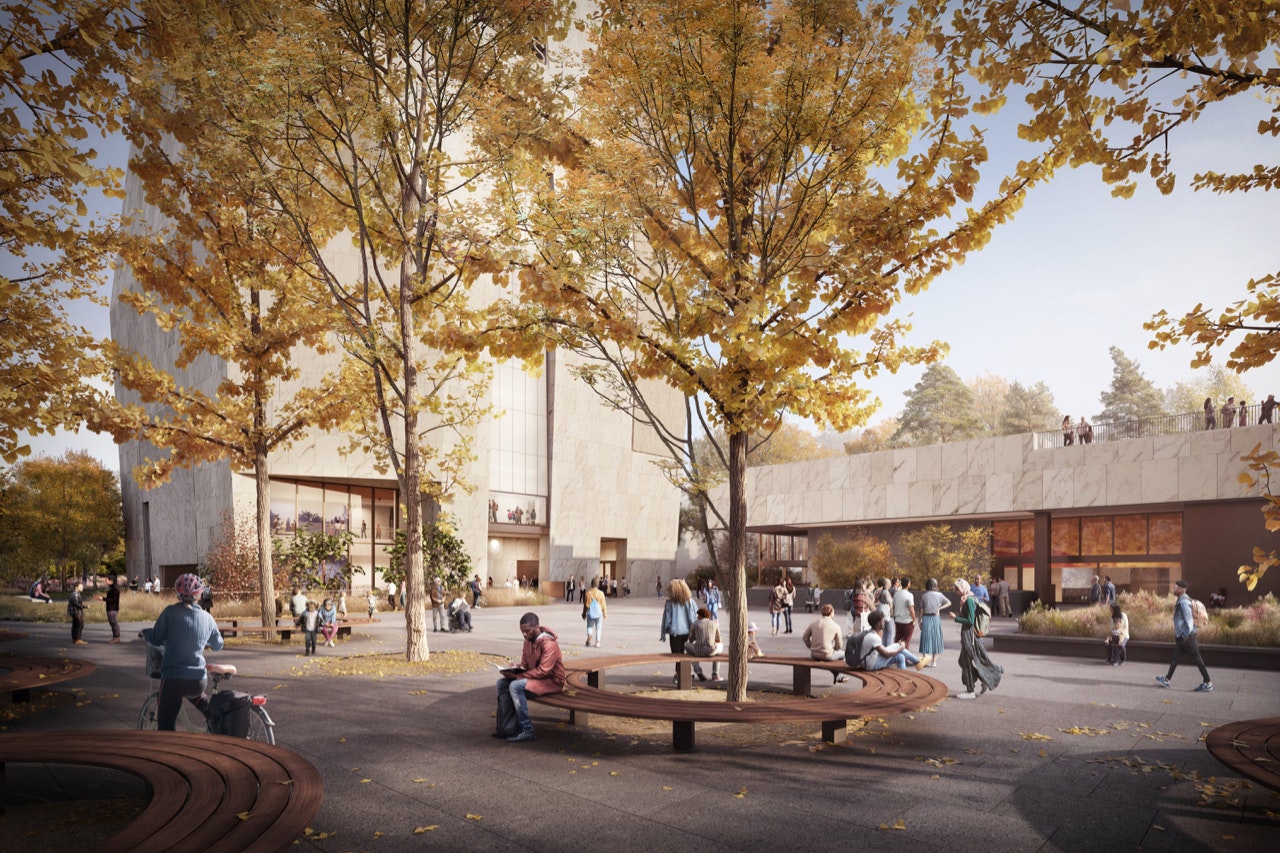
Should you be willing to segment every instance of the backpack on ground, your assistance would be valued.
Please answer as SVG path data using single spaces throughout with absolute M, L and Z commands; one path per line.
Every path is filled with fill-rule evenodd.
M 1190 599 L 1193 624 L 1197 630 L 1208 626 L 1209 622 L 1209 616 L 1208 611 L 1204 603 L 1196 599 Z
M 209 730 L 213 733 L 240 738 L 247 738 L 250 722 L 250 712 L 252 701 L 249 694 L 237 691 L 223 690 L 213 695 L 209 700 L 208 711 Z
M 991 612 L 989 606 L 984 602 L 974 599 L 975 603 L 974 618 L 974 626 L 975 634 L 979 637 L 984 637 L 990 632 Z
M 869 629 L 857 633 L 846 642 L 845 649 L 845 665 L 854 670 L 866 670 L 867 659 L 874 653 L 875 647 L 864 656 L 861 651 L 865 639 L 869 634 L 876 633 Z

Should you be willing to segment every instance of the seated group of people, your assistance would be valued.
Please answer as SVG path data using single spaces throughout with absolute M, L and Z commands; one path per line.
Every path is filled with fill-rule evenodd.
M 928 665 L 931 656 L 914 654 L 907 644 L 892 641 L 892 623 L 886 624 L 884 613 L 877 609 L 867 613 L 868 629 L 846 639 L 834 616 L 834 608 L 830 604 L 822 606 L 819 618 L 809 625 L 801 636 L 809 650 L 811 659 L 833 661 L 843 659 L 851 668 L 873 671 L 891 667 L 904 669 L 909 665 L 919 670 Z M 834 678 L 837 683 L 847 680 L 847 676 L 839 675 Z

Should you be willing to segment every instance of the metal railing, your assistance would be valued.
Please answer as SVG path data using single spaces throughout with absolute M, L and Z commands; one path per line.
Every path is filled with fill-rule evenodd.
M 1078 422 L 1074 425 L 1070 435 L 1072 444 L 1100 443 L 1146 437 L 1180 434 L 1206 430 L 1204 412 L 1192 412 L 1137 420 L 1092 424 L 1092 441 L 1082 440 L 1078 432 Z M 1034 432 L 1034 450 L 1060 448 L 1066 445 L 1065 430 L 1059 429 Z M 1254 425 L 1259 422 L 1262 404 L 1253 404 L 1242 407 L 1236 416 L 1236 426 L 1241 424 Z M 1221 414 L 1218 413 L 1218 428 L 1228 428 L 1221 425 Z

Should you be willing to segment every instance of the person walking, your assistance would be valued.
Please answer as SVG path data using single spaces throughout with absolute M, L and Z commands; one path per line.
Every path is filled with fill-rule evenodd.
M 601 647 L 602 623 L 607 616 L 607 604 L 605 594 L 593 584 L 587 591 L 584 599 L 582 616 L 586 623 L 586 646 Z
M 784 586 L 783 613 L 785 624 L 785 633 L 789 634 L 793 633 L 792 613 L 795 599 L 795 586 L 789 574 L 784 577 Z
M 939 585 L 936 578 L 930 578 L 926 584 L 926 590 L 921 599 L 921 635 L 919 647 L 921 656 L 929 656 L 929 667 L 936 667 L 938 658 L 944 650 L 944 644 L 940 618 L 941 612 L 949 608 L 951 603 L 947 596 L 939 591 Z
M 670 581 L 667 587 L 661 624 L 659 642 L 668 641 L 671 654 L 684 654 L 684 647 L 694 623 L 697 619 L 697 609 L 694 603 L 692 593 L 684 580 L 676 578 Z M 672 680 L 678 684 L 678 666 Z
M 1171 661 L 1167 674 L 1155 678 L 1162 688 L 1168 688 L 1183 654 L 1189 655 L 1198 668 L 1203 682 L 1195 688 L 1195 692 L 1208 692 L 1213 690 L 1213 684 L 1199 650 L 1192 601 L 1187 593 L 1188 585 L 1185 580 L 1177 580 L 1172 591 L 1177 597 L 1174 607 L 1173 619 L 1175 643 Z
M 768 611 L 771 617 L 772 635 L 777 637 L 783 625 L 782 614 L 785 608 L 785 600 L 786 592 L 785 585 L 780 577 L 777 583 L 771 591 L 768 606 Z
M 973 699 L 982 694 L 998 687 L 1004 670 L 990 660 L 975 630 L 976 621 L 977 601 L 973 595 L 969 583 L 963 579 L 956 579 L 954 586 L 961 600 L 959 613 L 952 618 L 961 625 L 961 646 L 959 662 L 965 691 L 956 696 L 960 699 Z M 980 685 L 981 690 L 975 694 L 975 688 Z
M 298 619 L 297 624 L 304 634 L 304 656 L 310 656 L 316 654 L 317 636 L 320 625 L 320 616 L 315 601 L 308 601 L 306 609 Z

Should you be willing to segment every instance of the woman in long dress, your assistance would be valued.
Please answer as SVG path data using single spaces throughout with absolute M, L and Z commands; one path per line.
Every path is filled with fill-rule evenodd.
M 961 645 L 959 663 L 965 691 L 956 696 L 960 699 L 974 699 L 978 695 L 997 688 L 1004 670 L 990 660 L 975 630 L 977 602 L 971 591 L 970 584 L 963 579 L 955 579 L 954 587 L 960 598 L 960 612 L 953 618 L 961 627 Z M 979 685 L 981 689 L 979 693 L 974 692 Z
M 931 655 L 929 667 L 937 667 L 937 657 L 945 650 L 940 618 L 940 613 L 951 606 L 950 600 L 938 590 L 939 585 L 936 578 L 930 578 L 926 584 L 926 590 L 921 599 L 921 636 L 919 649 L 922 656 Z

